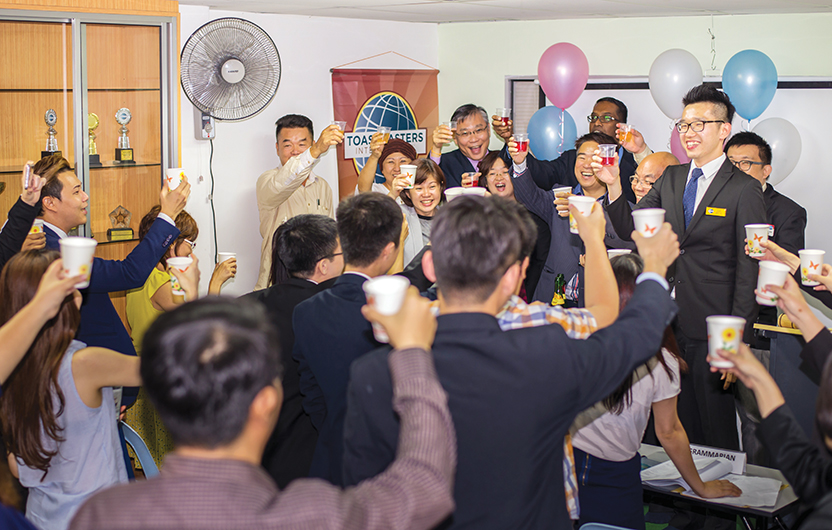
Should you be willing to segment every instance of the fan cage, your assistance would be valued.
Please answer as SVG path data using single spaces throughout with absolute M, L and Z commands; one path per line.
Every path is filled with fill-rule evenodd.
M 181 54 L 181 84 L 186 95 L 193 105 L 203 112 L 221 121 L 239 121 L 252 117 L 264 109 L 275 96 L 280 80 L 281 70 L 280 57 L 274 42 L 264 30 L 255 24 L 244 19 L 230 17 L 210 21 L 196 30 L 187 41 Z M 221 66 L 231 58 L 240 60 L 245 65 L 245 76 L 238 84 L 227 83 L 221 76 Z

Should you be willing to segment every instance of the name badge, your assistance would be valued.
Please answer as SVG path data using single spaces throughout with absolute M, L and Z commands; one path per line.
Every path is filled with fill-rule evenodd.
M 726 215 L 726 209 L 723 208 L 707 207 L 705 211 L 705 215 L 723 217 L 727 216 Z

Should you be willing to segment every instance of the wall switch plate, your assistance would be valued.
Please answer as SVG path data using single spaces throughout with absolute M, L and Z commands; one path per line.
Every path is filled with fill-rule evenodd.
M 202 112 L 198 109 L 194 108 L 195 122 L 195 136 L 197 140 L 210 140 L 215 138 L 216 132 L 214 118 L 211 116 Z

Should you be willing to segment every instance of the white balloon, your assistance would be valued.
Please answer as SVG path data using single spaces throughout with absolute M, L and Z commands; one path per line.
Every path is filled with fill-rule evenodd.
M 695 56 L 686 50 L 678 49 L 671 49 L 662 53 L 654 60 L 649 73 L 649 87 L 651 95 L 661 111 L 671 119 L 681 118 L 683 110 L 682 99 L 690 89 L 703 83 L 703 75 L 701 66 Z
M 802 147 L 801 137 L 796 127 L 787 120 L 775 117 L 762 120 L 753 127 L 752 131 L 766 140 L 772 148 L 772 172 L 768 179 L 769 184 L 775 185 L 783 181 L 795 168 L 800 158 Z

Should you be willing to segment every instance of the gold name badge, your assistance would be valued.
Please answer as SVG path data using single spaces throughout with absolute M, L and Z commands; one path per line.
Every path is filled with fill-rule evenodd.
M 705 215 L 723 217 L 727 216 L 726 215 L 726 209 L 722 208 L 707 207 L 705 211 Z

